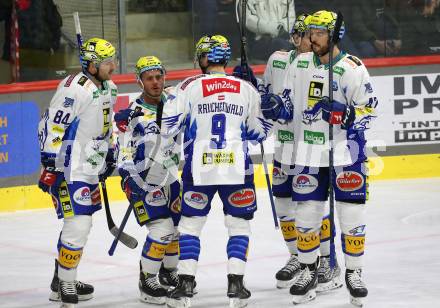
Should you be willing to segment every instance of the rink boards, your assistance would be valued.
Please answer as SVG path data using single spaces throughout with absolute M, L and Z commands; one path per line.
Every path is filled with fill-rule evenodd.
M 370 68 L 367 63 L 380 104 L 378 110 L 379 117 L 373 122 L 373 128 L 368 132 L 370 164 L 370 181 L 379 180 L 440 177 L 440 81 L 440 64 L 410 66 L 382 67 Z M 9 86 L 0 86 L 0 212 L 52 207 L 52 203 L 48 195 L 41 192 L 35 184 L 39 176 L 39 148 L 37 134 L 37 124 L 41 113 L 48 105 L 58 81 L 46 81 L 33 83 L 25 83 Z M 123 78 L 117 78 L 119 93 L 116 109 L 123 108 L 134 95 L 139 91 L 132 75 L 127 75 Z M 120 188 L 119 177 L 113 176 L 108 182 L 110 200 L 124 200 L 125 196 Z M 173 83 L 197 72 L 193 70 L 170 72 L 167 79 Z M 266 186 L 262 166 L 258 165 L 256 169 L 256 186 L 262 188 Z M 273 139 L 266 143 L 266 161 L 270 161 L 270 156 L 273 152 Z M 259 151 L 257 146 L 250 151 L 258 164 Z M 259 66 L 254 68 L 257 74 L 262 74 L 264 66 Z M 440 58 L 436 58 L 434 63 L 440 63 Z

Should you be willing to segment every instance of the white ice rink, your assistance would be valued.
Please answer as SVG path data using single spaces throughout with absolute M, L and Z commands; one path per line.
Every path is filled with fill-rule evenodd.
M 440 307 L 440 178 L 428 179 L 372 182 L 368 209 L 367 237 L 364 275 L 370 294 L 365 301 L 365 307 Z M 49 288 L 53 273 L 53 260 L 56 256 L 56 244 L 61 223 L 52 209 L 0 214 L 0 307 L 59 307 L 58 303 L 48 302 Z M 138 299 L 138 261 L 146 231 L 138 227 L 132 216 L 125 231 L 137 237 L 140 246 L 134 251 L 119 244 L 113 257 L 108 256 L 107 252 L 113 238 L 107 229 L 104 210 L 94 215 L 94 225 L 79 270 L 79 279 L 95 285 L 95 299 L 80 303 L 77 307 L 158 307 L 141 303 Z M 274 275 L 287 259 L 287 252 L 280 233 L 274 229 L 266 190 L 260 189 L 258 193 L 259 209 L 252 224 L 253 232 L 251 239 L 245 283 L 252 293 L 248 307 L 293 307 L 288 290 L 276 290 Z M 192 301 L 194 307 L 227 307 L 226 286 L 226 231 L 223 225 L 223 215 L 217 198 L 201 238 L 202 249 L 197 276 L 198 293 Z M 308 307 L 351 307 L 345 287 L 332 293 L 318 296 L 315 301 L 301 306 Z M 112 205 L 113 216 L 118 225 L 125 211 L 125 202 Z M 339 235 L 336 239 L 339 260 L 341 260 Z

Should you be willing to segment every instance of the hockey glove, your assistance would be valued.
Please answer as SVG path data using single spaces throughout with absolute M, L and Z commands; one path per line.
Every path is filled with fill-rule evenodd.
M 341 124 L 341 128 L 348 129 L 353 123 L 355 119 L 355 110 L 353 106 L 344 104 L 334 100 L 331 103 L 328 97 L 324 97 L 319 101 L 318 101 L 312 109 L 311 112 L 315 114 L 322 108 L 322 119 L 331 124 Z
M 291 121 L 293 118 L 293 110 L 288 110 L 284 104 L 282 99 L 280 96 L 270 93 L 261 96 L 261 109 L 264 117 L 271 120 L 280 122 L 281 123 L 285 123 Z
M 116 162 L 115 153 L 114 149 L 108 149 L 108 150 L 105 162 L 105 167 L 103 171 L 100 175 L 99 173 L 99 180 L 100 182 L 104 182 L 109 176 L 111 176 L 114 171 L 116 167 Z
M 114 119 L 118 128 L 120 132 L 125 132 L 131 120 L 137 117 L 142 116 L 145 114 L 141 111 L 137 110 L 133 110 L 129 108 L 125 109 L 122 109 L 119 111 L 114 115 Z
M 64 174 L 60 171 L 54 167 L 44 167 L 42 170 L 38 184 L 38 187 L 44 192 L 51 193 L 56 195 L 61 184 L 64 179 Z
M 238 65 L 234 67 L 233 72 L 233 76 L 234 76 L 243 80 L 250 81 L 255 88 L 258 88 L 258 83 L 256 78 L 252 69 L 249 65 L 241 66 L 242 65 Z

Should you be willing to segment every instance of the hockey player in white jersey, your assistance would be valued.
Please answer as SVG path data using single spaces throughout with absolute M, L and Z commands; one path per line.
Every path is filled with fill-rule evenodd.
M 92 224 L 92 214 L 101 208 L 101 202 L 98 181 L 111 174 L 115 166 L 112 145 L 110 141 L 112 130 L 111 122 L 113 105 L 116 100 L 117 88 L 111 80 L 112 73 L 116 68 L 115 49 L 108 41 L 98 38 L 91 38 L 80 47 L 82 72 L 66 77 L 59 85 L 39 124 L 39 136 L 41 153 L 42 173 L 38 184 L 41 189 L 51 195 L 59 219 L 65 219 L 58 241 L 58 258 L 55 265 L 55 272 L 51 287 L 51 300 L 61 300 L 65 306 L 72 306 L 80 300 L 86 300 L 93 297 L 93 286 L 77 281 L 77 270 Z
M 315 298 L 319 263 L 318 250 L 320 245 L 319 236 L 321 222 L 324 212 L 324 204 L 328 197 L 329 172 L 333 172 L 336 207 L 340 224 L 342 247 L 346 265 L 345 279 L 353 304 L 360 304 L 363 297 L 367 296 L 367 290 L 361 278 L 365 236 L 365 205 L 367 197 L 367 181 L 364 131 L 370 127 L 370 122 L 375 116 L 375 108 L 378 102 L 374 94 L 369 75 L 364 65 L 359 59 L 340 50 L 335 45 L 333 64 L 334 79 L 331 87 L 334 99 L 330 103 L 328 98 L 329 90 L 328 72 L 329 52 L 329 41 L 335 26 L 336 14 L 328 11 L 318 11 L 312 15 L 309 26 L 313 52 L 298 55 L 289 68 L 284 83 L 283 96 L 290 98 L 294 105 L 293 132 L 295 139 L 295 167 L 293 171 L 293 200 L 298 202 L 296 214 L 296 225 L 298 240 L 298 250 L 301 269 L 299 276 L 290 289 L 294 303 L 301 303 Z M 334 170 L 329 170 L 329 145 L 328 126 L 329 120 L 334 126 Z M 343 24 L 340 32 L 336 34 L 341 40 L 345 29 Z
M 292 201 L 292 176 L 294 153 L 293 148 L 294 144 L 293 121 L 285 124 L 274 123 L 274 133 L 275 141 L 273 169 L 273 181 L 272 188 L 275 199 L 276 212 L 280 222 L 282 234 L 290 255 L 286 265 L 276 273 L 277 288 L 287 288 L 291 286 L 300 270 L 300 264 L 298 260 L 297 237 L 295 226 L 295 214 L 296 202 Z M 312 51 L 308 26 L 311 16 L 307 14 L 299 14 L 290 33 L 290 40 L 296 49 L 289 51 L 276 51 L 270 57 L 267 63 L 262 82 L 259 86 L 259 90 L 262 95 L 268 93 L 281 94 L 283 90 L 283 82 L 289 66 L 299 54 Z M 343 286 L 340 280 L 340 269 L 336 261 L 335 268 L 330 268 L 328 260 L 330 253 L 330 228 L 328 214 L 323 218 L 320 236 L 321 243 L 320 248 L 322 262 L 318 270 L 318 285 L 317 290 L 322 292 Z
M 155 304 L 164 304 L 167 290 L 165 287 L 176 286 L 178 279 L 177 275 L 178 247 L 177 226 L 180 216 L 180 185 L 176 177 L 180 153 L 173 152 L 174 138 L 161 139 L 160 129 L 163 104 L 168 96 L 164 91 L 165 69 L 160 60 L 153 56 L 145 56 L 138 60 L 135 69 L 137 81 L 142 90 L 142 94 L 131 103 L 128 108 L 116 114 L 115 119 L 121 132 L 118 137 L 118 167 L 122 180 L 122 188 L 126 194 L 129 202 L 133 203 L 135 216 L 139 225 L 147 227 L 148 233 L 141 253 L 139 288 L 142 301 Z M 122 125 L 128 117 L 132 118 L 127 127 Z M 159 272 L 159 282 L 157 276 Z
M 188 78 L 176 86 L 175 91 L 164 106 L 162 134 L 172 136 L 184 130 L 184 143 L 185 163 L 182 174 L 183 187 L 182 214 L 178 229 L 180 233 L 179 240 L 180 253 L 178 266 L 179 280 L 178 286 L 168 294 L 169 299 L 166 303 L 171 307 L 190 307 L 190 299 L 193 295 L 193 282 L 195 278 L 200 250 L 200 235 L 210 210 L 212 198 L 217 192 L 222 201 L 229 238 L 227 247 L 228 261 L 228 295 L 231 307 L 244 307 L 251 294 L 244 286 L 243 278 L 246 264 L 250 232 L 250 222 L 257 207 L 252 165 L 247 148 L 247 141 L 261 142 L 266 137 L 273 124 L 263 118 L 281 115 L 269 106 L 263 115 L 260 106 L 260 95 L 250 83 L 225 74 L 225 69 L 231 53 L 229 44 L 226 38 L 220 35 L 201 37 L 196 46 L 196 58 L 204 74 Z

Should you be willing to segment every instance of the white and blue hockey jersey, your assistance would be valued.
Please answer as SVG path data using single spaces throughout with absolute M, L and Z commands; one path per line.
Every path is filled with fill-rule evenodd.
M 260 94 L 271 93 L 279 95 L 282 95 L 283 89 L 283 81 L 290 65 L 296 57 L 296 50 L 290 51 L 275 51 L 269 58 L 264 73 L 262 82 L 258 86 Z M 294 144 L 293 121 L 282 124 L 275 122 L 273 130 L 274 136 L 274 160 L 287 165 L 292 165 L 294 157 Z
M 129 174 L 137 183 L 142 188 L 146 184 L 163 186 L 168 185 L 177 180 L 178 174 L 178 167 L 180 155 L 180 148 L 176 145 L 175 138 L 162 137 L 160 134 L 160 129 L 157 122 L 157 106 L 146 104 L 140 96 L 135 101 L 130 103 L 129 108 L 138 111 L 142 111 L 144 115 L 133 119 L 130 123 L 127 131 L 118 135 L 117 151 L 118 161 L 118 168 Z M 162 101 L 166 101 L 166 95 L 164 92 L 162 96 Z
M 104 169 L 106 156 L 111 143 L 113 107 L 117 96 L 117 86 L 111 81 L 103 81 L 103 89 L 99 89 L 83 72 L 67 77 L 60 83 L 52 99 L 48 108 L 44 113 L 39 123 L 39 136 L 42 165 L 52 165 L 63 171 L 67 181 L 80 181 L 92 184 L 98 184 L 98 174 Z
M 322 97 L 329 95 L 328 66 L 320 63 L 319 58 L 315 56 L 313 52 L 299 54 L 290 66 L 284 81 L 283 96 L 289 95 L 294 107 L 293 131 L 295 138 L 295 164 L 300 166 L 325 167 L 329 165 L 329 124 L 322 117 L 322 110 L 318 110 L 315 114 L 310 113 L 314 106 Z M 349 165 L 357 161 L 366 160 L 364 151 L 366 142 L 363 132 L 370 127 L 370 121 L 376 117 L 377 96 L 375 96 L 368 72 L 363 63 L 358 58 L 342 52 L 334 59 L 333 76 L 333 99 L 341 103 L 354 106 L 355 112 L 355 120 L 352 126 L 347 129 L 342 129 L 340 125 L 333 125 L 334 166 Z
M 248 141 L 260 142 L 266 138 L 273 124 L 262 117 L 260 96 L 256 89 L 249 83 L 240 79 L 222 74 L 214 74 L 206 75 L 202 74 L 186 79 L 176 86 L 175 90 L 164 105 L 162 127 L 162 133 L 167 136 L 177 135 L 184 128 L 184 146 L 185 163 L 182 175 L 183 181 L 192 181 L 196 185 L 217 185 L 240 184 L 245 183 L 245 175 L 253 173 L 247 145 Z

